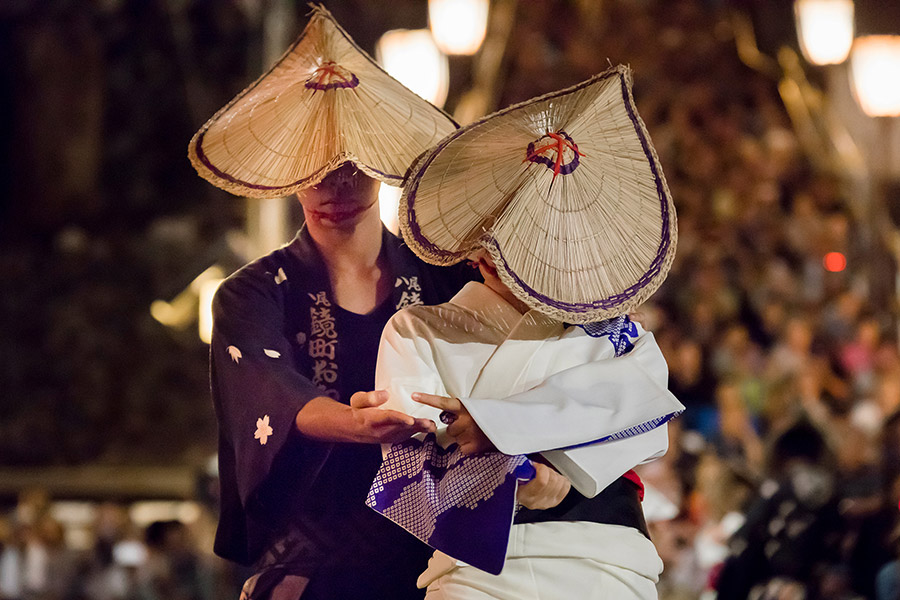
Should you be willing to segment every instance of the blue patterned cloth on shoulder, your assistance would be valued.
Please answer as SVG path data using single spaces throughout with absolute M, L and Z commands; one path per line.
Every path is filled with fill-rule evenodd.
M 615 356 L 621 356 L 633 350 L 634 344 L 631 338 L 636 338 L 639 334 L 636 324 L 626 314 L 621 316 L 611 319 L 579 325 L 590 337 L 608 337 L 615 350 Z

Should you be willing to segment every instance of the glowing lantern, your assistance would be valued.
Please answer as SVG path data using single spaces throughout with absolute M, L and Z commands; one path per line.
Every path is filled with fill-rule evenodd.
M 436 45 L 429 30 L 394 30 L 386 32 L 380 39 L 376 47 L 376 56 L 386 71 L 415 93 L 439 107 L 446 101 L 449 85 L 449 67 L 447 58 Z
M 489 0 L 429 0 L 429 25 L 437 45 L 445 54 L 470 55 L 476 53 L 484 40 L 487 28 Z
M 854 30 L 854 5 L 852 0 L 796 0 L 794 7 L 798 36 L 803 53 L 807 60 L 815 65 L 839 64 L 847 58 L 853 42 Z
M 873 117 L 893 117 L 900 116 L 900 35 L 874 35 L 857 38 L 854 44 L 851 59 L 853 86 L 856 98 L 861 107 L 866 114 Z

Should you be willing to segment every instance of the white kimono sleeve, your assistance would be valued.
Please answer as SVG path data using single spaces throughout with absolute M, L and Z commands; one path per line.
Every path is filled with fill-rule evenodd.
M 431 419 L 440 427 L 439 415 L 441 411 L 433 407 L 412 401 L 410 396 L 414 392 L 418 392 L 444 396 L 448 395 L 433 360 L 433 353 L 426 337 L 422 335 L 410 335 L 407 330 L 410 320 L 401 311 L 393 316 L 386 325 L 381 338 L 378 352 L 375 377 L 375 388 L 389 391 L 389 399 L 381 408 L 399 411 L 417 418 Z M 389 450 L 390 444 L 383 445 L 383 451 Z
M 667 390 L 668 372 L 666 362 L 651 333 L 646 333 L 636 340 L 633 350 L 623 356 L 595 361 L 567 369 L 548 377 L 545 381 L 531 389 L 505 398 L 460 398 L 480 428 L 500 451 L 509 454 L 526 454 L 591 443 L 610 436 L 627 437 L 644 433 L 684 410 L 684 406 Z
M 651 461 L 664 455 L 668 447 L 668 438 L 667 425 L 664 424 L 647 432 L 635 436 L 572 448 L 547 451 L 541 453 L 558 471 L 567 477 L 575 488 L 586 497 L 594 497 L 610 484 L 635 466 Z
M 508 454 L 542 453 L 584 496 L 593 497 L 631 468 L 662 456 L 668 448 L 667 420 L 683 411 L 685 407 L 667 390 L 668 368 L 652 334 L 643 332 L 629 354 L 594 361 L 554 374 L 532 389 L 501 399 L 462 399 L 474 419 L 497 448 Z

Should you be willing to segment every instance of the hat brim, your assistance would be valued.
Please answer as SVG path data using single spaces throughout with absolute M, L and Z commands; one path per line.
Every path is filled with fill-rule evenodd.
M 220 110 L 192 137 L 187 155 L 200 175 L 212 183 L 234 194 L 262 198 L 284 196 L 316 184 L 338 165 L 350 161 L 372 178 L 399 187 L 412 160 L 457 127 L 447 114 L 409 90 L 389 75 L 355 43 L 323 7 L 314 7 L 312 17 L 301 35 L 272 68 Z

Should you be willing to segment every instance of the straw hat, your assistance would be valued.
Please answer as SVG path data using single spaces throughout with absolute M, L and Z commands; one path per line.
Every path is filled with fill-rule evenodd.
M 461 260 L 480 245 L 489 250 L 505 284 L 529 306 L 569 323 L 585 323 L 623 315 L 647 299 L 662 284 L 674 257 L 677 233 L 674 205 L 655 151 L 631 95 L 631 70 L 620 65 L 577 85 L 504 109 L 454 132 L 418 160 L 411 169 L 400 206 L 400 227 L 406 242 L 421 258 L 434 264 L 451 264 Z
M 189 145 L 189 158 L 201 176 L 217 186 L 235 194 L 262 198 L 284 196 L 317 183 L 339 164 L 350 160 L 369 176 L 398 187 L 413 159 L 456 128 L 456 124 L 442 111 L 403 86 L 384 71 L 356 45 L 325 8 L 314 6 L 310 21 L 298 39 L 269 71 L 220 110 L 195 134 Z

